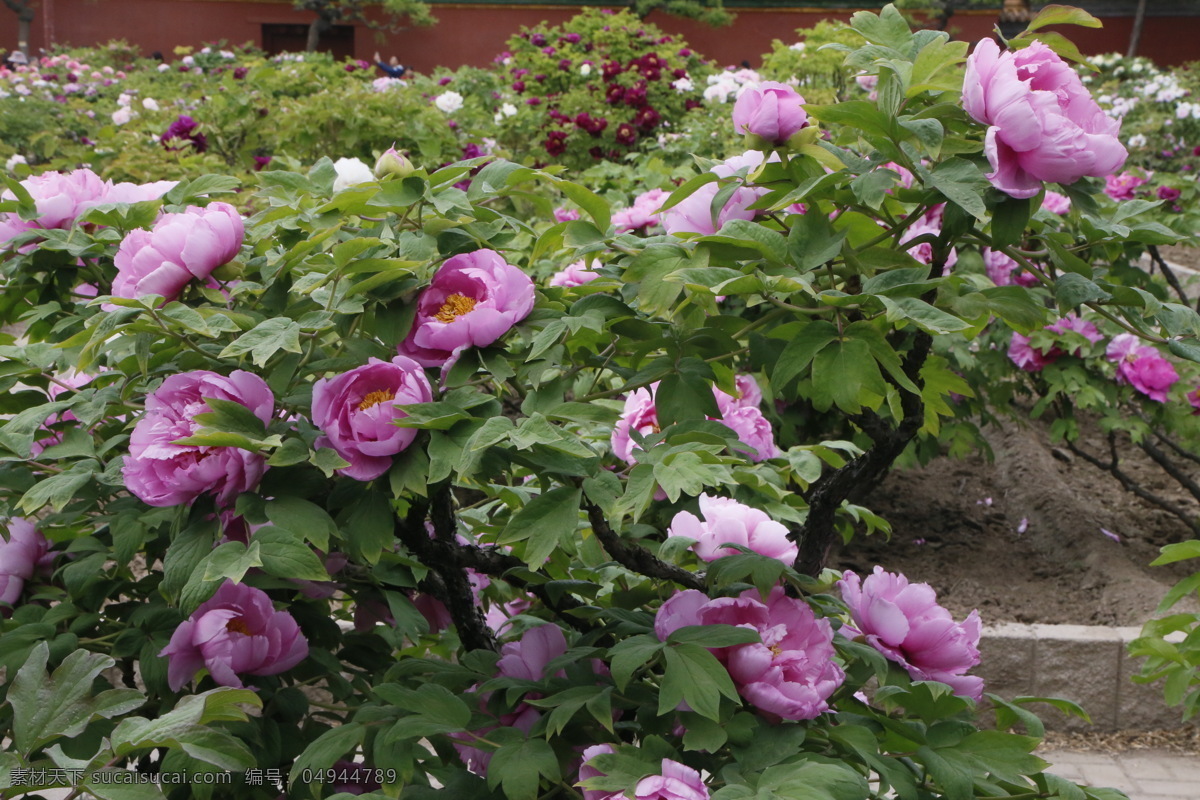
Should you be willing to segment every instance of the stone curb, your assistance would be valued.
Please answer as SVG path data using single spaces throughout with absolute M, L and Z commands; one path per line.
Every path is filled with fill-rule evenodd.
M 1079 703 L 1091 716 L 1091 724 L 1045 705 L 1031 706 L 1050 730 L 1101 732 L 1175 728 L 1183 726 L 1181 709 L 1166 706 L 1162 696 L 1162 682 L 1135 685 L 1130 678 L 1140 671 L 1141 660 L 1128 656 L 1126 646 L 1141 633 L 1140 627 L 1119 627 L 1000 623 L 983 627 L 980 644 L 981 663 L 975 672 L 985 680 L 985 691 L 1009 699 L 1018 696 L 1059 697 Z

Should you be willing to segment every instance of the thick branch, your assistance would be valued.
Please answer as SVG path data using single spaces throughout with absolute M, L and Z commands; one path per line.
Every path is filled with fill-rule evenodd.
M 1143 451 L 1180 485 L 1186 489 L 1194 498 L 1200 501 L 1200 485 L 1165 454 L 1149 441 L 1144 441 L 1139 445 Z
M 1173 271 L 1162 257 L 1156 245 L 1148 245 L 1147 251 L 1152 263 L 1159 268 L 1167 282 L 1176 293 L 1180 300 L 1184 305 L 1188 305 L 1190 302 L 1178 278 Z
M 880 479 L 920 429 L 924 419 L 924 405 L 921 396 L 901 389 L 901 402 L 904 415 L 895 428 L 870 410 L 852 418 L 875 442 L 871 448 L 839 469 L 823 474 L 811 487 L 806 497 L 809 507 L 807 519 L 801 528 L 789 535 L 799 540 L 800 549 L 794 566 L 801 573 L 814 576 L 819 574 L 837 537 L 835 526 L 836 513 L 843 503 L 858 487 L 871 484 Z M 903 371 L 917 386 L 921 386 L 920 371 L 930 353 L 932 337 L 923 331 L 917 333 L 903 364 Z
M 1113 475 L 1125 490 L 1161 508 L 1181 520 L 1193 531 L 1200 535 L 1200 528 L 1192 516 L 1175 504 L 1148 491 L 1120 468 L 1114 434 L 1109 434 L 1110 459 L 1107 463 L 1080 448 L 1073 442 L 1068 441 L 1067 445 L 1072 452 L 1094 466 Z
M 452 551 L 455 525 L 449 487 L 445 486 L 434 492 L 431 509 L 415 505 L 403 524 L 397 524 L 396 531 L 407 548 L 436 573 L 444 587 L 444 602 L 454 621 L 464 646 L 467 650 L 489 649 L 494 651 L 498 649 L 496 638 L 486 623 L 481 608 L 477 605 L 465 571 L 446 551 Z M 424 528 L 426 511 L 430 511 L 437 540 L 429 538 Z
M 698 574 L 663 561 L 640 545 L 622 540 L 610 527 L 601 510 L 595 504 L 587 503 L 586 508 L 591 527 L 604 548 L 614 560 L 631 571 L 649 577 L 668 580 L 690 589 L 704 590 L 705 583 L 702 577 Z

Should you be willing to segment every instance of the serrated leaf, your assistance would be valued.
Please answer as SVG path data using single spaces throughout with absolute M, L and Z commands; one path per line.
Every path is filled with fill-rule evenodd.
M 282 318 L 272 318 L 260 323 L 223 349 L 219 358 L 233 358 L 249 353 L 252 361 L 256 366 L 263 367 L 273 355 L 281 350 L 294 353 L 302 353 L 299 338 L 301 330 L 299 323 L 294 320 Z
M 535 498 L 512 517 L 499 539 L 499 543 L 525 542 L 523 561 L 533 568 L 541 567 L 563 538 L 574 534 L 579 522 L 579 510 L 583 490 L 569 487 L 557 487 Z
M 45 674 L 49 655 L 49 644 L 43 641 L 34 646 L 25 663 L 17 673 L 8 692 L 7 699 L 13 710 L 12 737 L 17 749 L 26 755 L 54 739 L 74 737 L 83 731 L 99 710 L 95 699 L 90 696 L 93 678 L 116 662 L 111 657 L 82 650 L 73 651 L 51 675 Z M 129 707 L 118 697 L 112 695 L 106 703 L 111 714 L 122 713 L 140 704 Z

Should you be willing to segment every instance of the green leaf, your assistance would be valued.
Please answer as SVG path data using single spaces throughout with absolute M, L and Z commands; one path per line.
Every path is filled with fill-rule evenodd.
M 863 404 L 876 409 L 887 393 L 887 386 L 882 377 L 879 366 L 871 353 L 868 343 L 860 338 L 846 341 L 835 341 L 819 352 L 813 362 L 812 373 L 811 398 L 815 408 L 822 411 L 827 410 L 833 405 L 848 413 L 856 414 L 861 412 Z
M 677 629 L 668 636 L 667 644 L 694 644 L 709 648 L 722 647 L 744 644 L 762 642 L 758 632 L 752 629 L 722 624 L 704 625 L 685 626 Z
M 539 783 L 542 776 L 552 783 L 559 781 L 561 776 L 557 757 L 547 741 L 537 738 L 529 738 L 517 743 L 507 744 L 498 749 L 493 755 L 487 771 L 488 788 L 501 787 L 509 800 L 537 800 Z
M 1078 308 L 1081 304 L 1089 302 L 1102 302 L 1113 297 L 1093 281 L 1081 275 L 1071 272 L 1060 274 L 1056 279 L 1054 289 L 1055 298 L 1062 310 L 1070 310 Z
M 325 566 L 309 546 L 303 543 L 296 534 L 290 531 L 269 527 L 255 531 L 251 542 L 258 544 L 263 569 L 269 574 L 280 578 L 319 581 L 328 581 L 330 576 Z
M 316 504 L 298 497 L 290 496 L 279 496 L 266 502 L 265 511 L 268 518 L 275 526 L 313 543 L 314 546 L 324 551 L 328 551 L 330 537 L 340 537 L 337 525 L 325 510 Z
M 832 323 L 822 320 L 815 320 L 805 325 L 798 334 L 791 339 L 779 356 L 772 373 L 772 385 L 779 391 L 784 391 L 791 381 L 798 377 L 821 350 L 838 338 L 838 330 Z
M 908 297 L 894 298 L 879 296 L 887 311 L 888 320 L 908 319 L 924 330 L 934 334 L 943 334 L 966 330 L 972 327 L 969 323 L 944 311 L 918 298 Z
M 592 218 L 599 230 L 607 230 L 611 222 L 610 209 L 608 203 L 589 189 L 576 183 L 565 180 L 557 180 L 554 185 L 572 201 L 578 205 Z
M 655 393 L 655 407 L 659 425 L 663 427 L 679 422 L 720 416 L 711 383 L 696 372 L 680 372 L 670 374 L 664 377 Z
M 238 434 L 256 440 L 263 439 L 266 435 L 266 427 L 260 418 L 248 407 L 242 403 L 209 397 L 203 398 L 212 411 L 195 414 L 194 419 L 205 427 L 220 431 Z
M 670 455 L 660 462 L 653 465 L 653 476 L 672 502 L 676 502 L 681 495 L 698 495 L 709 487 L 727 484 L 733 482 L 727 465 L 705 462 L 698 453 L 688 451 Z
M 69 470 L 49 477 L 36 484 L 22 496 L 19 505 L 26 514 L 33 514 L 49 504 L 55 512 L 61 511 L 94 476 L 94 461 L 78 462 Z
M 860 11 L 853 14 L 850 19 L 850 25 L 870 43 L 892 48 L 899 51 L 906 51 L 912 39 L 911 29 L 895 6 L 888 4 L 877 14 L 867 11 Z
M 171 189 L 163 198 L 167 204 L 183 205 L 194 204 L 206 205 L 212 194 L 230 193 L 237 189 L 241 183 L 237 178 L 225 175 L 207 174 L 189 181 L 183 181 Z
M 282 318 L 271 318 L 257 325 L 222 350 L 219 358 L 231 358 L 250 353 L 254 365 L 261 367 L 276 353 L 281 350 L 294 353 L 302 353 L 299 338 L 301 329 L 299 323 L 294 320 Z
M 263 566 L 259 546 L 253 541 L 248 547 L 237 541 L 229 541 L 217 546 L 203 561 L 202 579 L 206 582 L 230 580 L 238 583 L 249 569 Z
M 340 758 L 361 744 L 367 731 L 360 723 L 351 721 L 327 730 L 316 739 L 312 741 L 296 759 L 288 776 L 288 785 L 297 787 L 305 786 L 308 792 L 314 796 L 317 784 L 305 784 L 301 779 L 303 775 L 330 768 Z
M 391 547 L 395 540 L 395 515 L 388 498 L 379 492 L 373 491 L 368 493 L 355 504 L 346 522 L 342 527 L 350 554 L 361 558 L 371 565 L 376 564 L 384 550 Z
M 1160 556 L 1151 562 L 1150 566 L 1161 566 L 1192 558 L 1200 558 L 1200 540 L 1191 540 L 1183 542 L 1165 545 L 1160 549 Z
M 1004 195 L 1002 201 L 993 209 L 992 224 L 992 233 L 993 247 L 997 249 L 1020 244 L 1032 212 L 1032 199 L 1017 199 Z
M 415 690 L 395 684 L 383 684 L 375 688 L 375 693 L 386 702 L 412 713 L 399 721 L 395 732 L 405 738 L 423 738 L 431 735 L 458 732 L 466 729 L 471 718 L 471 710 L 463 699 L 442 686 L 434 684 L 423 684 Z
M 111 657 L 82 650 L 73 651 L 51 675 L 45 674 L 49 655 L 49 644 L 43 640 L 34 647 L 9 688 L 7 699 L 13 710 L 12 737 L 18 751 L 26 755 L 58 738 L 71 738 L 81 733 L 92 719 L 99 716 L 109 717 L 125 713 L 141 705 L 146 700 L 139 692 L 128 690 L 102 693 L 98 698 L 91 697 L 92 682 L 99 673 L 116 663 Z
M 625 639 L 614 646 L 609 651 L 612 676 L 618 690 L 623 692 L 636 671 L 650 662 L 652 658 L 667 646 L 649 634 L 642 634 Z
M 968 213 L 982 221 L 986 219 L 986 208 L 982 195 L 991 186 L 980 169 L 973 163 L 964 159 L 953 157 L 938 164 L 930 174 L 932 186 Z
M 1075 25 L 1091 28 L 1099 28 L 1103 26 L 1101 20 L 1081 8 L 1056 4 L 1052 4 L 1044 7 L 1028 24 L 1025 30 L 1031 32 L 1050 25 L 1066 24 Z
M 1196 362 L 1200 362 L 1200 345 L 1191 340 L 1175 339 L 1173 338 L 1168 341 L 1168 349 L 1172 354 L 1190 361 Z
M 683 644 L 669 647 L 664 651 L 665 667 L 659 698 L 658 712 L 660 716 L 671 712 L 684 700 L 694 712 L 715 721 L 720 719 L 720 696 L 723 695 L 736 702 L 740 701 L 733 683 L 725 667 L 704 647 L 694 644 Z
M 505 544 L 520 541 L 526 541 L 523 559 L 530 567 L 539 568 L 565 537 L 573 535 L 579 523 L 579 510 L 583 490 L 566 487 L 557 487 L 535 498 L 513 516 L 499 538 L 499 543 Z
M 808 272 L 835 258 L 841 252 L 842 244 L 849 231 L 845 229 L 835 231 L 831 222 L 826 216 L 819 214 L 805 214 L 798 217 L 788 236 L 788 255 L 792 264 L 801 272 Z

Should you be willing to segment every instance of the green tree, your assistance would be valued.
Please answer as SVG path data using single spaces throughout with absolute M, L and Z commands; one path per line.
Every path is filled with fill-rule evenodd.
M 413 26 L 430 26 L 437 22 L 426 3 L 421 0 L 384 0 L 381 5 L 385 15 L 383 23 L 368 19 L 365 13 L 368 3 L 364 0 L 294 0 L 294 7 L 315 13 L 316 17 L 309 26 L 306 50 L 312 52 L 316 50 L 321 36 L 339 22 L 361 22 L 371 27 L 393 32 Z M 4 0 L 11 6 L 20 0 Z

